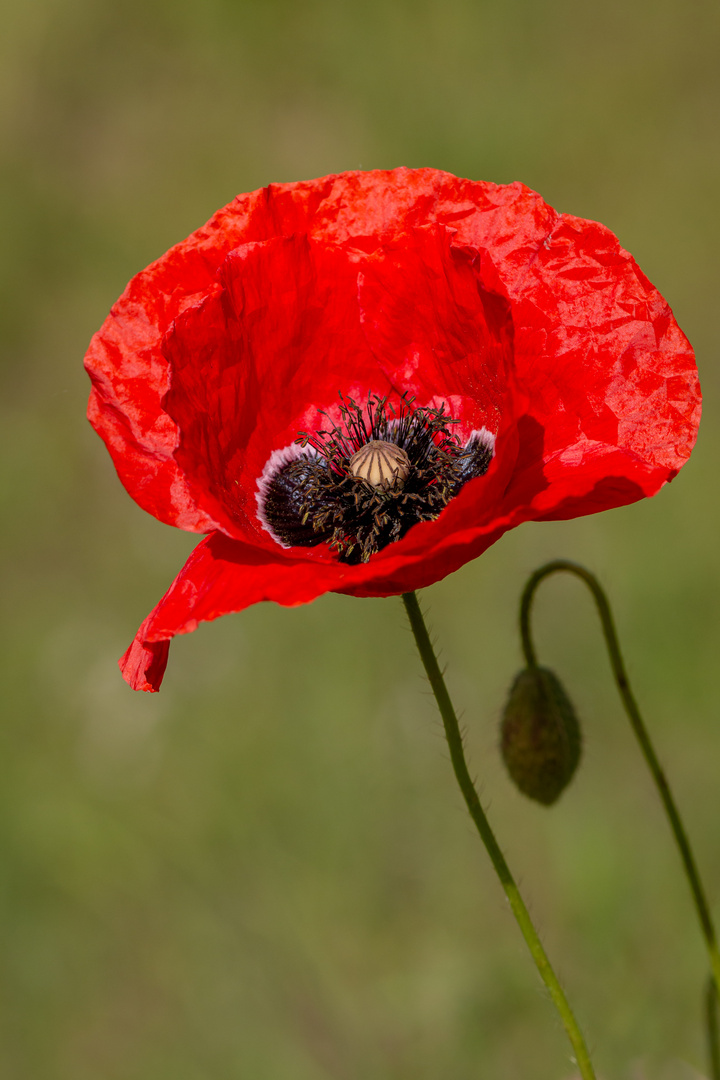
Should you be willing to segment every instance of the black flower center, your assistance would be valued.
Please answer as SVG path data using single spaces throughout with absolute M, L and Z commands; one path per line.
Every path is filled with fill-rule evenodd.
M 270 461 L 260 482 L 258 501 L 261 520 L 277 541 L 285 546 L 313 546 L 327 542 L 342 561 L 354 564 L 367 561 L 376 552 L 405 536 L 413 524 L 434 519 L 467 482 L 486 473 L 493 456 L 494 437 L 484 429 L 474 432 L 464 446 L 451 429 L 456 422 L 440 407 L 414 407 L 407 398 L 397 414 L 385 398 L 370 394 L 365 408 L 341 397 L 341 422 L 312 433 L 300 432 L 295 445 Z

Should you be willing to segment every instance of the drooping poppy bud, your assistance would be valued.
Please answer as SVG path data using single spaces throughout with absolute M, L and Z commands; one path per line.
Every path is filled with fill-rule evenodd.
M 501 751 L 508 772 L 520 791 L 544 805 L 551 805 L 556 801 L 569 783 L 578 765 L 581 749 L 581 734 L 575 710 L 559 680 L 552 671 L 543 667 L 529 667 L 520 672 L 513 683 L 503 713 L 501 725 Z

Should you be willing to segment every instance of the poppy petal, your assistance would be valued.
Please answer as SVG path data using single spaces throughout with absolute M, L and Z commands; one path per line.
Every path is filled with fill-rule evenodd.
M 133 642 L 120 661 L 123 676 L 134 689 L 158 691 L 164 673 L 170 640 L 173 636 L 194 631 L 200 623 L 237 611 L 264 600 L 273 600 L 288 607 L 309 602 L 339 583 L 343 576 L 343 567 L 335 561 L 319 565 L 269 554 L 253 546 L 230 539 L 221 533 L 214 533 L 202 540 L 194 550 L 168 591 L 141 626 Z
M 481 553 L 505 531 L 526 520 L 559 519 L 595 512 L 651 495 L 675 476 L 692 451 L 700 416 L 700 392 L 692 349 L 673 318 L 671 310 L 611 232 L 595 222 L 559 214 L 522 184 L 500 185 L 463 180 L 432 169 L 348 173 L 295 184 L 275 185 L 239 198 L 132 280 L 91 344 L 85 362 L 93 383 L 88 416 L 109 447 L 121 479 L 137 502 L 162 520 L 192 531 L 208 532 L 123 659 L 123 672 L 134 687 L 158 688 L 172 635 L 265 598 L 295 605 L 332 590 L 360 596 L 390 595 L 431 584 Z M 434 521 L 423 521 L 359 565 L 347 565 L 326 545 L 284 548 L 265 528 L 258 504 L 267 475 L 291 452 L 299 431 L 339 422 L 338 394 L 364 401 L 387 393 L 393 409 L 409 393 L 421 405 L 447 408 L 462 442 L 490 429 L 496 451 L 487 473 L 467 482 Z

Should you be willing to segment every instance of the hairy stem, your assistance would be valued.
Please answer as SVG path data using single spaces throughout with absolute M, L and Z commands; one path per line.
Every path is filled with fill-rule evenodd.
M 556 560 L 543 565 L 529 578 L 522 596 L 520 608 L 520 627 L 524 656 L 529 667 L 538 666 L 530 630 L 530 616 L 532 604 L 537 588 L 546 577 L 559 572 L 566 572 L 574 575 L 584 582 L 591 592 L 598 611 L 614 677 L 625 711 L 658 791 L 679 850 L 685 874 L 689 884 L 709 958 L 716 995 L 720 992 L 720 953 L 714 926 L 691 846 L 667 780 L 651 741 L 630 686 L 607 597 L 595 576 L 581 565 L 565 560 Z M 709 1026 L 711 1018 L 715 1028 L 708 1027 L 708 1036 L 711 1046 L 717 1046 L 717 1017 L 714 1002 L 706 1010 Z M 717 1050 L 713 1059 L 713 1079 L 720 1080 L 720 1066 Z
M 713 977 L 709 976 L 706 983 L 705 998 L 705 1014 L 709 1064 L 712 1080 L 720 1080 L 720 1025 L 718 1019 L 718 991 Z
M 469 812 L 484 845 L 541 977 L 559 1014 L 574 1050 L 576 1062 L 583 1080 L 595 1080 L 595 1075 L 584 1039 L 574 1015 L 542 945 L 517 886 L 481 805 L 478 795 L 468 770 L 458 720 L 439 666 L 415 592 L 403 593 L 403 600 L 419 652 L 442 718 L 454 772 Z

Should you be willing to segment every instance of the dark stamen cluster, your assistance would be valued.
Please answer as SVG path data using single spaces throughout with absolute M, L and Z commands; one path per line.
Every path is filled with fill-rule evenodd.
M 485 473 L 493 456 L 492 442 L 476 438 L 463 447 L 450 428 L 455 422 L 442 407 L 413 408 L 411 399 L 404 399 L 402 410 L 396 414 L 385 398 L 371 394 L 364 410 L 351 399 L 341 398 L 341 426 L 331 422 L 329 429 L 300 433 L 297 442 L 307 451 L 280 466 L 266 483 L 262 509 L 267 524 L 277 538 L 288 545 L 313 546 L 327 541 L 342 561 L 354 564 L 367 561 L 371 555 L 403 537 L 414 524 L 434 519 L 467 481 Z M 394 444 L 404 451 L 409 461 L 407 475 L 390 486 L 378 487 L 352 473 L 349 461 L 359 449 L 374 440 Z

